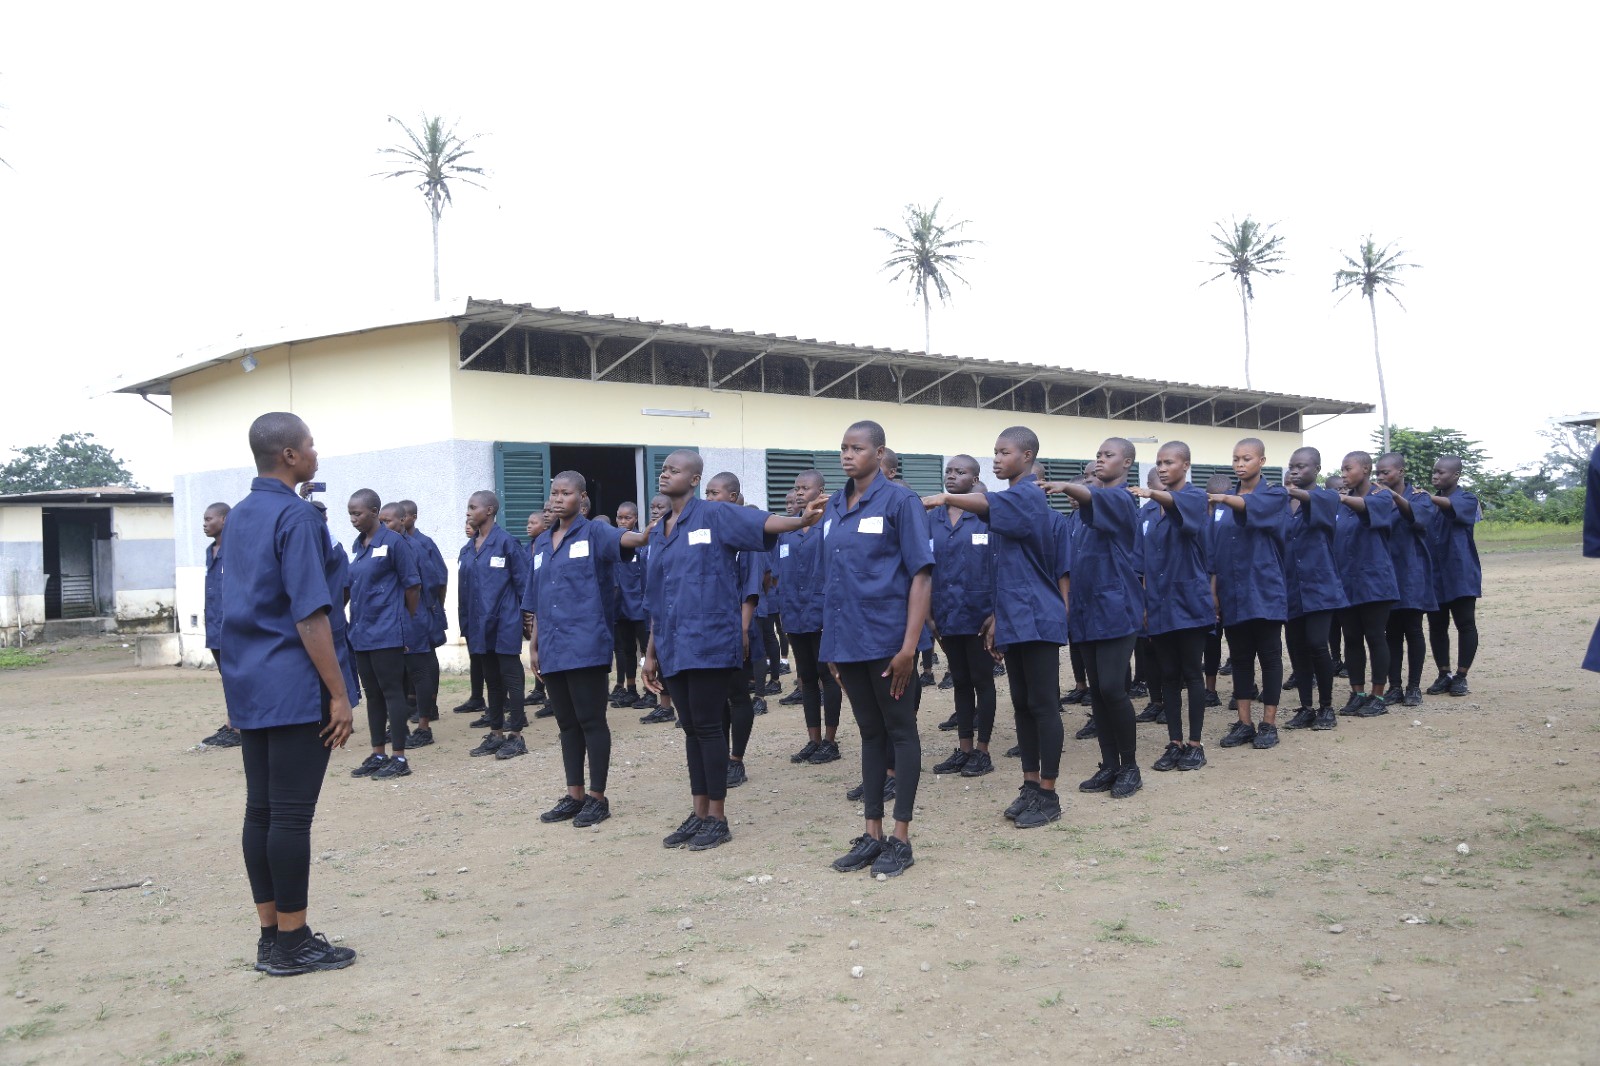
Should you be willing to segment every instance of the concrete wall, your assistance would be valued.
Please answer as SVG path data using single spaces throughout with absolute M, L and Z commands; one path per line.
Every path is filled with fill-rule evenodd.
M 16 626 L 39 626 L 44 622 L 45 580 L 43 568 L 42 506 L 0 506 L 0 646 L 17 643 Z M 8 635 L 5 631 L 8 627 L 13 631 Z

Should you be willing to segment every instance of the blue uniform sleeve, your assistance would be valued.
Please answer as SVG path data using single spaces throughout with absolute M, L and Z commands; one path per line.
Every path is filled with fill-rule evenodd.
M 533 566 L 532 556 L 538 552 L 539 545 L 537 539 L 534 544 L 530 546 L 530 553 L 528 557 L 528 571 L 523 587 L 523 592 L 520 606 L 523 612 L 537 616 L 537 607 L 541 569 Z
M 1261 485 L 1254 492 L 1241 496 L 1245 503 L 1244 524 L 1248 526 L 1276 526 L 1287 512 L 1288 493 L 1280 487 Z
M 416 551 L 413 545 L 403 537 L 397 536 L 391 546 L 392 562 L 399 586 L 404 590 L 421 586 L 422 582 L 421 569 Z
M 598 560 L 602 558 L 611 562 L 621 562 L 621 541 L 625 531 L 602 523 L 590 522 L 589 540 Z
M 1006 491 L 985 493 L 989 508 L 989 526 L 992 531 L 1017 541 L 1028 541 L 1036 538 L 1039 515 L 1020 486 L 1014 486 Z
M 529 576 L 532 570 L 531 563 L 531 556 L 523 549 L 521 544 L 513 539 L 508 537 L 511 541 L 510 548 L 505 553 L 507 565 L 511 571 L 509 578 L 512 589 L 525 589 L 529 583 Z
M 297 623 L 333 606 L 324 570 L 326 555 L 327 532 L 320 517 L 310 508 L 294 508 L 284 512 L 276 537 L 276 548 L 282 580 L 289 600 L 291 619 Z
M 1424 492 L 1413 492 L 1408 498 L 1412 512 L 1409 524 L 1417 534 L 1425 536 L 1432 526 L 1437 510 L 1429 495 Z
M 1583 553 L 1585 557 L 1600 558 L 1600 445 L 1597 445 L 1591 456 L 1588 470 L 1585 508 Z
M 740 594 L 741 603 L 760 597 L 763 570 L 760 564 L 760 554 L 752 551 L 742 551 L 738 559 Z
M 1365 496 L 1366 506 L 1364 521 L 1369 528 L 1376 530 L 1389 530 L 1394 527 L 1398 509 L 1390 492 L 1382 491 Z
M 1123 487 L 1109 488 L 1091 486 L 1089 490 L 1091 495 L 1090 505 L 1083 509 L 1083 520 L 1086 525 L 1112 535 L 1125 534 L 1138 527 L 1138 500 Z
M 908 574 L 915 575 L 923 569 L 932 566 L 934 561 L 927 530 L 926 509 L 922 507 L 920 500 L 914 493 L 906 492 L 896 506 L 894 517 L 902 560 Z
M 1149 524 L 1155 521 L 1154 515 L 1150 517 L 1141 519 L 1140 530 L 1134 538 L 1134 544 L 1130 556 L 1130 561 L 1136 574 L 1142 578 L 1145 572 L 1145 546 L 1148 536 Z
M 768 551 L 776 546 L 777 534 L 767 535 L 763 527 L 769 515 L 756 509 L 718 501 L 704 501 L 707 525 L 713 528 L 725 547 L 741 551 Z
M 1191 485 L 1188 489 L 1182 490 L 1172 494 L 1173 506 L 1165 512 L 1165 518 L 1178 524 L 1180 534 L 1192 538 L 1202 538 L 1206 536 L 1206 528 L 1209 517 L 1209 508 L 1207 496 Z
M 1309 491 L 1310 500 L 1303 504 L 1296 517 L 1313 529 L 1320 528 L 1331 533 L 1334 529 L 1341 505 L 1339 493 L 1314 485 Z
M 1458 488 L 1449 495 L 1453 506 L 1451 514 L 1453 522 L 1464 525 L 1473 525 L 1479 521 L 1481 510 L 1480 503 L 1476 495 L 1463 489 Z
M 1058 581 L 1060 577 L 1069 575 L 1073 567 L 1072 523 L 1068 517 L 1052 511 L 1052 522 L 1054 527 L 1056 543 L 1053 563 L 1054 575 Z

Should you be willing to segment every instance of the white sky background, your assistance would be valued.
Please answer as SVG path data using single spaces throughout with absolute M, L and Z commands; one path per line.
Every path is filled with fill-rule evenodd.
M 934 308 L 933 350 L 1220 385 L 1243 385 L 1239 298 L 1224 280 L 1203 288 L 1215 222 L 1234 216 L 1280 222 L 1291 272 L 1259 282 L 1251 320 L 1256 388 L 1377 402 L 1369 317 L 1356 297 L 1336 307 L 1331 274 L 1367 232 L 1399 243 L 1416 263 L 1398 306 L 1378 304 L 1393 422 L 1453 426 L 1485 442 L 1497 466 L 1523 465 L 1544 452 L 1536 433 L 1554 415 L 1600 407 L 1600 374 L 1591 322 L 1600 227 L 1594 184 L 1595 16 L 1577 4 L 1141 5 L 365 5 L 8 5 L 0 27 L 0 191 L 0 358 L 6 386 L 0 448 L 91 429 L 153 487 L 171 485 L 168 418 L 133 397 L 86 398 L 95 383 L 254 327 L 295 323 L 337 304 L 390 304 L 430 297 L 428 217 L 420 194 L 401 182 L 376 180 L 377 148 L 401 139 L 385 115 L 440 111 L 477 133 L 489 191 L 463 187 L 442 222 L 445 293 L 920 350 L 922 312 L 878 270 L 904 203 L 939 199 L 984 242 L 951 309 Z M 1328 455 L 1364 445 L 1378 419 L 1345 417 L 1310 436 Z M 380 442 L 386 416 L 351 402 L 350 418 L 369 418 Z

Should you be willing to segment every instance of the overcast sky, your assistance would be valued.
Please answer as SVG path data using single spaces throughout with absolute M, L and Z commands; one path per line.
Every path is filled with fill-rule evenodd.
M 0 449 L 92 429 L 154 487 L 171 485 L 168 418 L 134 397 L 88 398 L 95 383 L 254 327 L 290 324 L 330 308 L 430 297 L 428 214 L 412 187 L 370 177 L 400 132 L 385 116 L 439 111 L 476 133 L 488 190 L 463 187 L 443 220 L 443 288 L 455 294 L 884 346 L 921 348 L 922 312 L 878 270 L 904 204 L 938 199 L 983 242 L 952 307 L 934 309 L 933 350 L 1229 386 L 1244 384 L 1239 298 L 1224 280 L 1204 287 L 1215 222 L 1252 214 L 1284 235 L 1288 273 L 1258 282 L 1251 320 L 1256 388 L 1377 402 L 1370 319 L 1357 298 L 1336 306 L 1331 274 L 1369 231 L 1423 266 L 1378 307 L 1393 422 L 1453 426 L 1485 442 L 1498 466 L 1522 465 L 1543 453 L 1537 433 L 1551 416 L 1600 407 L 1600 377 L 1592 321 L 1600 224 L 1594 188 L 1594 14 L 1584 5 L 1371 4 L 1307 5 L 580 4 L 156 5 L 7 4 L 0 25 L 0 179 L 0 338 L 8 393 Z M 1310 435 L 1328 453 L 1364 445 L 1378 419 L 1342 418 Z

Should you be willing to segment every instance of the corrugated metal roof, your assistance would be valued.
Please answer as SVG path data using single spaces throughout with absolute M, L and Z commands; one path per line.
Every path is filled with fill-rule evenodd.
M 29 503 L 92 503 L 103 504 L 126 503 L 172 503 L 173 497 L 170 492 L 129 488 L 124 486 L 103 486 L 39 491 L 0 495 L 0 504 Z

